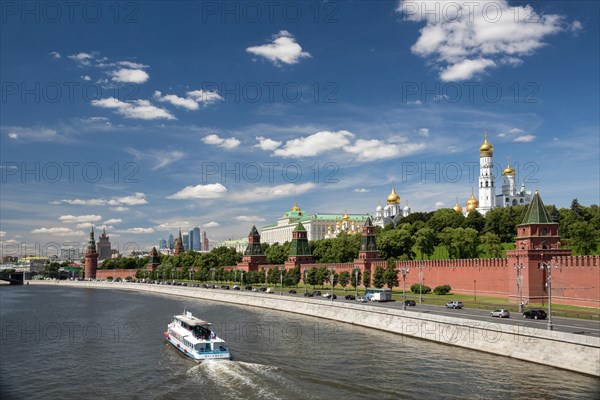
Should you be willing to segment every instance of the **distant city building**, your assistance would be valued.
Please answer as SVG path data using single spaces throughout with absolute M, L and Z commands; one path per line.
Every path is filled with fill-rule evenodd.
M 260 232 L 261 242 L 270 244 L 279 243 L 281 244 L 292 241 L 292 233 L 300 221 L 306 231 L 308 241 L 323 239 L 327 237 L 335 237 L 334 232 L 342 232 L 341 228 L 345 222 L 347 228 L 346 233 L 359 233 L 362 226 L 368 217 L 368 214 L 356 214 L 352 215 L 344 214 L 305 214 L 295 202 L 294 206 L 273 224 L 262 227 Z
M 103 233 L 101 234 L 97 243 L 97 247 L 98 257 L 99 260 L 103 260 L 111 258 L 111 245 L 109 239 L 109 238 L 106 234 L 105 229 L 103 229 Z
M 184 250 L 186 251 L 190 249 L 189 242 L 189 235 L 187 234 L 183 234 L 182 237 L 182 241 Z
M 174 246 L 173 254 L 176 255 L 183 253 L 185 250 L 183 242 L 182 234 L 181 233 L 181 229 L 179 229 L 179 234 L 177 239 L 175 239 Z
M 206 231 L 202 231 L 202 251 L 209 251 L 209 241 L 206 234 Z
M 159 244 L 158 248 L 161 249 L 166 249 L 168 245 L 167 241 L 164 239 L 160 239 L 158 244 Z
M 60 259 L 64 261 L 71 260 L 79 260 L 84 257 L 83 256 L 83 251 L 78 247 L 73 246 L 69 247 L 65 247 L 61 248 L 60 253 Z
M 170 233 L 168 240 L 168 247 L 170 250 L 174 250 L 174 236 L 171 234 Z
M 202 245 L 200 235 L 200 231 L 199 227 L 194 227 L 190 232 L 190 249 L 194 250 L 195 251 L 201 251 L 202 249 Z

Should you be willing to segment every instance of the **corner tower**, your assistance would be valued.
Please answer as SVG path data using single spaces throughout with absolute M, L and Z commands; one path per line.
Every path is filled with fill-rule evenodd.
M 488 141 L 487 132 L 484 137 L 484 141 L 480 148 L 480 165 L 479 188 L 478 187 L 479 195 L 479 205 L 476 209 L 483 215 L 493 208 L 495 207 L 495 178 L 493 174 L 493 146 Z
M 237 264 L 237 268 L 246 271 L 254 271 L 258 270 L 259 265 L 267 264 L 266 256 L 263 251 L 261 245 L 260 239 L 260 235 L 255 225 L 254 224 L 248 236 L 248 244 L 246 248 L 241 262 Z
M 85 279 L 96 279 L 96 274 L 98 262 L 98 254 L 94 237 L 94 231 L 92 226 L 90 234 L 88 243 L 85 254 Z

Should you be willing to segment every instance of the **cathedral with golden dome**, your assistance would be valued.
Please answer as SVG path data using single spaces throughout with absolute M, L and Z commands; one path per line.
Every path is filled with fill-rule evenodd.
M 496 179 L 494 172 L 493 154 L 494 150 L 493 145 L 488 142 L 487 132 L 484 137 L 484 141 L 480 147 L 480 173 L 478 181 L 478 200 L 474 195 L 473 189 L 470 197 L 467 201 L 464 209 L 459 204 L 458 197 L 453 209 L 457 212 L 467 215 L 471 211 L 476 210 L 483 215 L 495 207 L 506 207 L 520 205 L 528 205 L 531 201 L 531 192 L 525 189 L 524 179 L 518 192 L 516 188 L 516 170 L 510 166 L 510 161 L 506 168 L 502 170 L 502 180 L 501 193 L 496 195 Z
M 401 206 L 401 201 L 400 197 L 396 192 L 394 187 L 392 184 L 392 189 L 386 200 L 386 205 L 382 207 L 380 203 L 375 210 L 375 216 L 372 222 L 374 226 L 384 227 L 389 224 L 395 225 L 401 218 L 410 215 L 411 210 L 408 204 L 403 208 Z

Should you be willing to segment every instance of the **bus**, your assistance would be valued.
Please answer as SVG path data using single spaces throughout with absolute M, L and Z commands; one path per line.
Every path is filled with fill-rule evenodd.
M 391 301 L 392 299 L 391 295 L 392 295 L 391 289 L 387 288 L 367 288 L 365 293 L 365 297 L 370 301 L 374 301 L 381 302 Z

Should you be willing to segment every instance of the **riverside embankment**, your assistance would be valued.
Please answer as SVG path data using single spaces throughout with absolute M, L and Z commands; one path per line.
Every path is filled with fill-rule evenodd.
M 289 312 L 347 323 L 455 346 L 481 351 L 600 377 L 600 338 L 563 332 L 549 331 L 518 325 L 508 325 L 437 315 L 350 303 L 332 303 L 308 298 L 292 297 L 253 292 L 238 292 L 185 287 L 113 282 L 94 282 L 62 281 L 58 284 L 53 281 L 30 281 L 31 284 L 42 285 L 66 286 L 76 288 L 90 288 L 128 290 L 187 297 Z

